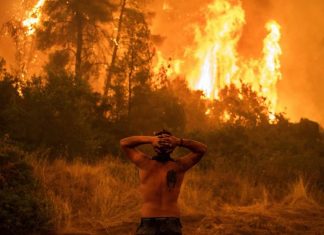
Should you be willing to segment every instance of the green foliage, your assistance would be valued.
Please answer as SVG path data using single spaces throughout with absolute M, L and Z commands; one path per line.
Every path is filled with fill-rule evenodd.
M 95 40 L 95 35 L 89 35 L 95 32 L 96 23 L 101 22 L 108 22 L 112 20 L 112 13 L 113 5 L 107 0 L 93 0 L 90 2 L 86 0 L 73 0 L 71 1 L 59 0 L 53 1 L 46 1 L 43 12 L 46 16 L 42 22 L 42 26 L 38 29 L 37 36 L 39 48 L 44 50 L 57 45 L 66 48 L 70 45 L 76 46 L 77 40 L 77 34 L 78 26 L 77 22 L 79 17 L 83 20 L 85 36 L 94 40 Z
M 26 150 L 32 151 L 39 149 L 49 150 L 51 157 L 63 156 L 69 159 L 80 157 L 85 160 L 92 161 L 107 154 L 117 155 L 119 151 L 119 139 L 130 134 L 141 133 L 148 135 L 162 128 L 166 128 L 176 133 L 183 133 L 185 126 L 185 114 L 180 100 L 167 83 L 157 87 L 151 87 L 151 79 L 140 77 L 148 75 L 137 72 L 134 76 L 134 85 L 132 89 L 132 108 L 129 109 L 128 99 L 124 99 L 127 87 L 121 82 L 119 86 L 120 93 L 114 96 L 115 106 L 102 102 L 103 97 L 99 93 L 93 92 L 87 81 L 78 79 L 64 72 L 54 73 L 49 71 L 47 77 L 34 77 L 24 85 L 20 85 L 20 93 L 19 95 L 17 79 L 6 73 L 0 81 L 0 94 L 2 109 L 0 113 L 1 127 L 1 133 L 22 144 Z
M 138 88 L 134 91 L 133 106 L 130 122 L 131 133 L 147 133 L 151 134 L 155 131 L 164 128 L 169 130 L 174 133 L 183 133 L 185 126 L 185 115 L 184 110 L 179 100 L 175 94 L 167 87 L 162 87 L 158 89 L 150 90 L 150 88 L 136 87 Z
M 63 75 L 67 74 L 68 68 L 69 63 L 71 58 L 69 52 L 66 50 L 58 50 L 49 55 L 49 60 L 47 64 L 45 65 L 44 69 L 50 76 L 53 75 Z
M 186 132 L 202 131 L 208 127 L 206 126 L 209 121 L 209 117 L 205 114 L 208 106 L 207 101 L 203 97 L 203 91 L 196 91 L 189 89 L 187 82 L 184 78 L 179 77 L 170 82 L 169 87 L 179 100 L 180 105 L 183 110 L 185 117 L 183 121 L 184 122 L 184 127 Z
M 76 79 L 72 76 L 63 73 L 58 75 L 50 74 L 48 78 L 35 77 L 29 82 L 20 88 L 21 95 L 19 95 L 17 78 L 8 74 L 3 74 L 0 83 L 0 104 L 1 108 L 0 115 L 0 132 L 2 136 L 7 135 L 11 138 L 23 144 L 27 150 L 33 150 L 39 148 L 49 149 L 53 156 L 62 155 L 69 157 L 81 155 L 97 155 L 103 151 L 102 146 L 102 141 L 106 141 L 110 139 L 109 133 L 103 133 L 108 130 L 109 124 L 104 114 L 108 108 L 100 105 L 101 94 L 93 92 L 87 82 Z M 101 138 L 104 134 L 106 138 Z
M 322 150 L 324 146 L 324 140 L 317 123 L 302 118 L 299 123 L 290 123 L 286 120 L 281 119 L 277 124 L 266 124 L 248 128 L 240 125 L 224 125 L 213 131 L 206 132 L 203 136 L 205 142 L 208 146 L 208 161 L 213 163 L 208 167 L 215 166 L 216 170 L 222 172 L 232 172 L 243 177 L 248 178 L 251 183 L 255 185 L 266 185 L 273 197 L 280 198 L 289 190 L 288 185 L 294 182 L 301 176 L 307 179 L 309 184 L 324 191 L 324 187 L 320 183 L 324 178 L 324 156 Z
M 0 222 L 0 230 L 2 235 L 17 235 L 34 234 L 38 232 L 43 232 L 51 228 L 51 210 L 49 204 L 42 199 L 41 189 L 40 186 L 34 177 L 31 166 L 27 164 L 23 157 L 25 154 L 15 147 L 12 147 L 1 140 L 0 147 Z
M 151 91 L 150 85 L 151 73 L 151 62 L 154 54 L 151 41 L 150 40 L 150 30 L 145 18 L 145 14 L 130 2 L 129 6 L 125 7 L 122 21 L 120 34 L 122 35 L 118 47 L 120 52 L 117 56 L 117 63 L 113 65 L 112 81 L 109 81 L 109 88 L 112 92 L 110 96 L 110 103 L 113 109 L 112 112 L 112 116 L 117 120 L 126 115 L 131 119 L 133 106 L 133 99 L 136 95 L 135 93 L 141 89 L 145 89 Z M 142 92 L 143 95 L 146 92 Z
M 16 128 L 18 122 L 18 118 L 20 114 L 19 105 L 21 101 L 21 97 L 19 96 L 18 87 L 18 79 L 10 74 L 0 65 L 0 135 L 2 136 L 14 132 L 18 131 Z M 1 63 L 4 65 L 4 62 Z
M 23 101 L 22 107 L 23 111 L 26 115 L 21 120 L 21 138 L 27 142 L 29 146 L 38 147 L 50 148 L 53 153 L 58 154 L 62 154 L 67 156 L 86 155 L 96 154 L 99 150 L 100 140 L 98 136 L 100 131 L 95 131 L 98 125 L 104 117 L 99 105 L 100 103 L 100 95 L 91 91 L 90 87 L 86 83 L 66 75 L 60 76 L 50 75 L 47 80 L 36 78 L 23 89 Z

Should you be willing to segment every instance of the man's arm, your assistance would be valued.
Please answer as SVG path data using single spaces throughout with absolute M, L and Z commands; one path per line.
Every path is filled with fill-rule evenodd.
M 120 145 L 123 150 L 126 154 L 126 155 L 134 164 L 140 168 L 144 168 L 148 162 L 149 158 L 147 155 L 140 151 L 135 148 L 137 147 L 144 144 L 154 144 L 157 140 L 156 141 L 157 137 L 147 136 L 132 136 L 120 140 Z
M 179 143 L 178 146 L 187 148 L 188 149 L 192 152 L 183 157 L 178 160 L 181 166 L 182 171 L 186 171 L 192 167 L 199 162 L 204 155 L 207 150 L 207 146 L 204 144 L 197 141 L 186 139 L 179 139 Z
M 192 167 L 199 162 L 207 150 L 207 146 L 204 144 L 197 141 L 186 139 L 181 139 L 174 136 L 170 136 L 162 138 L 161 138 L 160 142 L 166 142 L 172 144 L 175 148 L 176 146 L 180 147 L 184 147 L 190 150 L 192 152 L 177 160 L 177 162 L 181 164 L 180 165 L 182 171 L 186 171 Z

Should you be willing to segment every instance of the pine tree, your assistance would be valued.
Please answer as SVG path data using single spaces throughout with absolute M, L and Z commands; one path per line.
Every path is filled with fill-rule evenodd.
M 114 5 L 108 0 L 67 0 L 52 0 L 46 2 L 43 9 L 43 17 L 41 25 L 37 31 L 36 35 L 38 48 L 42 50 L 54 49 L 65 53 L 67 52 L 74 57 L 74 72 L 76 77 L 80 79 L 91 69 L 91 66 L 97 63 L 98 44 L 101 39 L 107 37 L 106 33 L 100 25 L 111 22 L 113 18 Z

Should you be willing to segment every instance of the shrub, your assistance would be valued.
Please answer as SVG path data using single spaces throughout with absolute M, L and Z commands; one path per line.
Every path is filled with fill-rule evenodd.
M 0 230 L 2 235 L 34 234 L 38 232 L 41 232 L 50 228 L 51 211 L 48 203 L 42 199 L 42 195 L 39 183 L 35 180 L 31 166 L 24 161 L 24 153 L 16 148 L 0 142 L 0 222 Z

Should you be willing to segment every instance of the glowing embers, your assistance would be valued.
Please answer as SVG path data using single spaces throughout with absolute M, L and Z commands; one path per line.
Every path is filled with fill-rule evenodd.
M 27 18 L 22 22 L 23 26 L 27 28 L 27 32 L 26 33 L 27 35 L 31 35 L 34 34 L 35 30 L 35 26 L 37 26 L 40 21 L 41 15 L 42 15 L 41 10 L 41 9 L 44 4 L 46 0 L 39 0 L 36 4 L 31 11 L 28 12 L 27 17 Z

